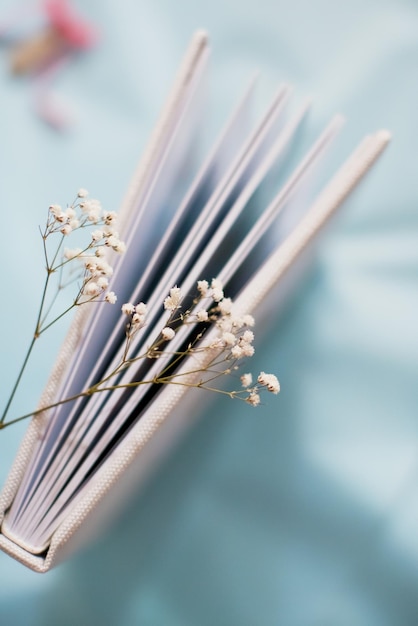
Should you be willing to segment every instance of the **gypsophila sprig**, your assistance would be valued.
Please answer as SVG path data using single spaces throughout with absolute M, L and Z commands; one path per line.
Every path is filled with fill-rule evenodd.
M 261 392 L 266 391 L 276 394 L 279 390 L 279 383 L 276 375 L 260 372 L 254 385 L 252 374 L 243 374 L 240 378 L 241 385 L 231 391 L 215 383 L 226 376 L 232 376 L 235 380 L 242 360 L 254 354 L 254 332 L 249 328 L 254 326 L 254 318 L 250 315 L 235 315 L 233 301 L 225 296 L 220 280 L 214 279 L 210 284 L 205 280 L 196 282 L 196 294 L 189 309 L 182 304 L 191 298 L 184 298 L 181 288 L 173 286 L 163 301 L 163 309 L 168 315 L 160 332 L 156 332 L 153 342 L 145 346 L 143 351 L 136 352 L 138 337 L 147 322 L 148 307 L 142 302 L 136 304 L 126 303 L 121 306 L 122 313 L 127 317 L 125 347 L 121 362 L 111 375 L 97 385 L 95 390 L 112 390 L 125 387 L 133 388 L 151 384 L 164 385 L 171 384 L 197 388 L 225 394 L 232 398 L 240 399 L 254 407 L 261 403 Z M 122 373 L 143 359 L 151 359 L 159 362 L 150 368 L 150 377 L 133 382 L 129 379 L 124 379 Z M 117 381 L 110 387 L 105 386 L 114 376 Z
M 236 377 L 242 360 L 254 354 L 254 332 L 249 328 L 254 326 L 254 319 L 250 314 L 235 315 L 233 301 L 225 296 L 219 280 L 213 279 L 210 284 L 205 280 L 197 282 L 196 288 L 197 294 L 194 298 L 192 307 L 187 309 L 183 307 L 184 298 L 181 289 L 175 285 L 163 301 L 163 308 L 168 314 L 165 324 L 152 343 L 141 353 L 133 357 L 131 351 L 134 345 L 134 338 L 146 323 L 147 306 L 143 303 L 136 305 L 129 303 L 122 304 L 122 312 L 129 319 L 126 329 L 126 344 L 123 361 L 120 366 L 119 372 L 144 358 L 158 360 L 158 365 L 152 368 L 152 378 L 135 382 L 134 386 L 149 384 L 174 384 L 203 389 L 225 394 L 232 398 L 240 399 L 253 406 L 258 406 L 261 402 L 261 392 L 266 391 L 276 394 L 279 390 L 278 378 L 272 374 L 260 373 L 254 385 L 252 374 L 244 374 L 240 377 L 241 387 L 228 392 L 221 386 L 216 386 L 216 381 L 227 376 Z M 204 356 L 208 357 L 195 365 L 195 358 Z M 119 379 L 119 385 L 112 388 L 120 388 L 123 384 Z
M 125 244 L 120 239 L 115 227 L 117 215 L 114 211 L 103 211 L 101 204 L 98 200 L 88 198 L 87 189 L 79 189 L 73 202 L 65 208 L 58 204 L 53 204 L 49 206 L 46 224 L 41 233 L 46 271 L 46 276 L 32 340 L 6 406 L 0 419 L 0 427 L 4 427 L 9 409 L 19 386 L 30 356 L 37 341 L 42 334 L 73 309 L 86 303 L 99 302 L 114 305 L 118 299 L 114 291 L 108 290 L 109 280 L 113 273 L 113 269 L 110 258 L 104 258 L 108 249 L 120 254 L 125 251 Z M 65 244 L 76 231 L 90 233 L 89 239 L 83 247 L 69 248 Z M 64 306 L 62 310 L 57 310 L 58 297 L 68 285 L 76 285 L 75 295 Z M 90 232 L 92 225 L 96 230 Z
M 79 288 L 70 308 L 89 302 L 98 301 L 113 304 L 117 301 L 117 295 L 112 291 L 108 291 L 109 279 L 113 273 L 113 267 L 107 259 L 103 258 L 106 254 L 106 247 L 119 254 L 125 252 L 125 244 L 120 239 L 115 227 L 118 215 L 113 211 L 103 211 L 100 201 L 93 199 L 88 199 L 88 192 L 84 189 L 80 189 L 74 202 L 64 210 L 60 205 L 50 205 L 46 227 L 42 234 L 47 272 L 47 278 L 53 274 L 59 272 L 60 276 L 57 288 L 59 292 L 68 284 L 76 282 Z M 63 245 L 71 233 L 87 229 L 93 226 L 94 230 L 90 231 L 90 239 L 84 248 L 70 248 Z M 51 253 L 48 245 L 52 236 L 60 233 L 63 237 L 55 245 L 55 249 Z M 41 334 L 45 328 L 46 319 L 41 316 L 38 331 Z M 48 327 L 57 320 L 47 323 Z M 44 301 L 40 307 L 43 309 Z
M 176 285 L 171 288 L 161 304 L 160 312 L 153 307 L 150 313 L 145 302 L 121 304 L 121 313 L 126 320 L 119 356 L 102 378 L 73 396 L 60 399 L 31 413 L 6 422 L 6 417 L 35 343 L 44 332 L 74 308 L 90 303 L 103 303 L 114 305 L 117 301 L 117 295 L 110 287 L 113 270 L 111 254 L 123 254 L 125 247 L 116 229 L 117 214 L 112 211 L 103 211 L 99 201 L 89 199 L 86 189 L 80 189 L 74 202 L 65 209 L 56 204 L 49 207 L 46 228 L 41 232 L 46 266 L 46 278 L 33 338 L 11 395 L 0 422 L 0 428 L 81 397 L 88 397 L 104 391 L 110 392 L 123 389 L 130 393 L 139 388 L 154 385 L 178 385 L 197 388 L 219 393 L 241 400 L 254 407 L 261 403 L 261 393 L 265 391 L 275 394 L 281 389 L 276 375 L 260 372 L 254 384 L 251 373 L 238 375 L 242 362 L 254 354 L 254 318 L 249 314 L 237 314 L 232 299 L 225 296 L 223 286 L 218 279 L 197 281 L 195 294 L 184 295 L 181 288 Z M 67 286 L 72 284 L 76 286 L 75 294 L 60 313 L 54 312 L 58 294 Z M 65 247 L 65 243 L 73 231 L 88 231 L 88 241 L 81 247 Z M 233 377 L 235 389 L 227 390 L 221 382 L 226 377 Z M 148 323 L 149 313 L 154 325 L 148 328 L 145 341 L 141 336 Z M 144 375 L 137 379 L 136 372 L 141 362 Z M 155 327 L 156 314 L 160 320 Z

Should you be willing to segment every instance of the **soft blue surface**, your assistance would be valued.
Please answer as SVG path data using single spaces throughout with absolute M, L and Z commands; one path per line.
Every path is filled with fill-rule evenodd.
M 268 88 L 284 78 L 296 83 L 299 95 L 314 93 L 316 100 L 309 132 L 315 132 L 332 112 L 341 111 L 350 119 L 341 144 L 341 154 L 367 131 L 388 127 L 395 138 L 383 160 L 334 223 L 323 243 L 308 283 L 256 354 L 254 368 L 279 373 L 283 392 L 258 411 L 223 401 L 188 436 L 141 496 L 136 497 L 111 534 L 46 576 L 36 575 L 4 555 L 0 555 L 0 623 L 15 626 L 102 625 L 134 626 L 415 626 L 418 622 L 418 342 L 417 321 L 418 299 L 418 123 L 418 5 L 411 0 L 358 0 L 230 1 L 124 2 L 89 0 L 79 5 L 99 24 L 103 34 L 101 47 L 63 72 L 56 84 L 58 95 L 77 111 L 78 123 L 72 132 L 58 136 L 42 125 L 30 111 L 28 82 L 13 82 L 7 75 L 5 51 L 0 58 L 1 103 L 0 150 L 3 285 L 1 338 L 2 380 L 1 397 L 5 398 L 29 335 L 40 283 L 41 258 L 35 232 L 50 202 L 67 202 L 79 186 L 87 187 L 111 209 L 119 202 L 192 31 L 203 26 L 209 30 L 213 44 L 215 115 L 222 116 L 247 70 L 259 65 Z M 34 369 L 16 409 L 34 405 L 59 341 L 53 338 L 40 355 L 41 366 Z M 15 428 L 0 435 L 0 473 L 4 478 L 24 428 Z

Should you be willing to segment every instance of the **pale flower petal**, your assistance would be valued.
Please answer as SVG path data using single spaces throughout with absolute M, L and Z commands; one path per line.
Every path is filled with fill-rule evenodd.
M 161 333 L 164 340 L 169 341 L 173 339 L 175 335 L 175 331 L 171 328 L 169 327 L 164 327 Z
M 164 301 L 164 307 L 166 310 L 173 311 L 180 307 L 179 306 L 181 302 L 182 297 L 180 288 L 176 286 L 170 289 L 169 297 L 168 295 Z
M 116 294 L 112 291 L 108 292 L 107 292 L 105 296 L 105 301 L 111 304 L 115 304 L 117 300 L 117 298 Z
M 251 373 L 245 373 L 247 374 L 243 374 L 240 379 L 243 387 L 246 388 L 250 386 L 251 385 L 253 380 L 252 375 Z

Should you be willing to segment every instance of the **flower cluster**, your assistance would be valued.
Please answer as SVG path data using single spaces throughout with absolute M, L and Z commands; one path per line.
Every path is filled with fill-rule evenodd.
M 122 305 L 121 310 L 123 314 L 129 318 L 129 322 L 127 328 L 127 336 L 130 340 L 138 330 L 144 326 L 147 312 L 147 305 L 141 302 L 134 306 L 132 303 L 126 303 Z
M 77 272 L 73 272 L 71 278 L 79 279 L 80 287 L 74 302 L 75 305 L 98 300 L 113 304 L 118 300 L 114 292 L 108 290 L 109 280 L 113 273 L 113 268 L 107 259 L 107 251 L 110 249 L 119 254 L 125 252 L 125 245 L 116 229 L 117 214 L 113 211 L 104 211 L 99 201 L 95 199 L 88 199 L 88 191 L 80 188 L 74 202 L 64 210 L 60 205 L 54 204 L 49 207 L 47 226 L 43 235 L 44 241 L 51 235 L 58 232 L 66 238 L 74 231 L 91 226 L 97 227 L 90 234 L 90 242 L 83 248 L 64 248 L 61 261 L 54 266 L 49 267 L 49 272 L 66 269 L 69 262 L 78 260 Z
M 214 307 L 204 312 L 201 317 L 197 312 L 197 318 L 202 317 L 208 320 L 214 322 L 218 330 L 218 336 L 208 347 L 212 349 L 221 349 L 225 361 L 234 361 L 232 369 L 236 368 L 235 362 L 246 357 L 252 357 L 255 351 L 253 344 L 254 338 L 254 332 L 250 329 L 256 324 L 253 316 L 249 314 L 239 315 L 235 314 L 232 300 L 224 296 L 223 288 L 219 280 L 213 279 L 210 285 L 205 281 L 199 281 L 197 288 L 202 297 L 211 297 L 215 303 Z M 280 391 L 279 381 L 275 375 L 261 372 L 257 379 L 257 384 L 252 387 L 252 374 L 245 374 L 241 376 L 242 387 L 249 393 L 242 398 L 252 406 L 257 406 L 261 401 L 259 393 L 263 389 L 276 394 Z M 235 391 L 234 396 L 239 396 Z
M 119 363 L 100 380 L 87 389 L 80 390 L 76 395 L 58 400 L 51 405 L 10 421 L 5 421 L 35 343 L 43 333 L 75 307 L 88 302 L 104 302 L 115 304 L 118 296 L 109 288 L 113 270 L 110 253 L 124 253 L 125 246 L 116 229 L 116 212 L 103 210 L 98 200 L 88 199 L 88 191 L 80 189 L 74 202 L 65 209 L 56 204 L 49 206 L 47 223 L 42 235 L 47 274 L 33 337 L 10 397 L 0 418 L 0 428 L 80 397 L 89 397 L 93 394 L 127 387 L 131 390 L 141 385 L 159 385 L 174 384 L 205 389 L 243 400 L 251 406 L 257 406 L 261 403 L 260 392 L 266 391 L 276 394 L 281 390 L 276 375 L 260 372 L 254 384 L 251 374 L 247 373 L 240 376 L 241 387 L 229 392 L 214 382 L 228 375 L 235 376 L 242 360 L 254 354 L 254 318 L 249 314 L 237 313 L 231 298 L 225 296 L 223 286 L 219 279 L 197 281 L 195 294 L 185 296 L 176 284 L 170 289 L 161 306 L 152 311 L 161 315 L 161 326 L 149 328 L 149 346 L 135 337 L 145 325 L 148 311 L 145 302 L 122 304 L 121 311 L 128 319 L 125 331 L 125 344 L 121 344 Z M 53 316 L 59 291 L 74 281 L 78 282 L 78 292 L 70 305 L 62 312 Z M 87 245 L 77 248 L 64 248 L 63 244 L 71 233 L 94 226 Z M 148 378 L 132 379 L 126 371 L 141 359 L 146 359 Z M 52 278 L 58 276 L 58 286 L 52 298 L 49 293 Z M 58 243 L 51 254 L 49 238 L 58 234 Z
M 253 385 L 253 379 L 251 373 L 246 373 L 241 376 L 241 382 L 243 387 L 248 391 L 249 395 L 245 398 L 246 402 L 253 406 L 257 406 L 261 403 L 260 391 L 266 390 L 274 394 L 278 394 L 280 390 L 280 384 L 277 378 L 274 374 L 268 374 L 264 372 L 260 372 L 255 385 Z
M 164 309 L 172 312 L 179 308 L 182 299 L 181 290 L 176 286 L 170 290 L 169 295 L 165 298 L 164 303 Z
M 210 356 L 208 365 L 198 370 L 200 377 L 196 384 L 187 383 L 188 386 L 195 386 L 221 392 L 243 400 L 254 407 L 261 403 L 260 392 L 265 390 L 275 394 L 281 389 L 276 375 L 261 372 L 254 386 L 251 374 L 241 375 L 242 388 L 231 392 L 224 392 L 213 386 L 213 381 L 221 376 L 233 374 L 239 368 L 237 362 L 254 354 L 254 334 L 251 329 L 255 323 L 252 315 L 237 315 L 234 311 L 234 304 L 230 298 L 225 297 L 223 287 L 218 279 L 213 279 L 210 283 L 204 279 L 197 282 L 197 294 L 190 309 L 185 309 L 183 305 L 185 299 L 180 288 L 176 286 L 172 287 L 163 303 L 163 308 L 169 316 L 154 342 L 142 355 L 128 359 L 130 343 L 134 335 L 144 326 L 147 307 L 143 302 L 136 305 L 128 303 L 122 305 L 121 310 L 129 319 L 127 327 L 127 345 L 124 358 L 131 363 L 145 356 L 152 358 L 166 358 L 160 374 L 153 377 L 154 382 L 184 384 L 183 379 L 191 373 L 186 367 L 180 374 L 166 365 L 171 360 L 177 363 L 187 357 L 205 352 Z M 210 340 L 204 341 L 205 332 L 214 327 L 215 337 L 211 333 Z M 171 344 L 180 331 L 187 331 L 172 348 Z M 195 367 L 192 359 L 190 367 Z

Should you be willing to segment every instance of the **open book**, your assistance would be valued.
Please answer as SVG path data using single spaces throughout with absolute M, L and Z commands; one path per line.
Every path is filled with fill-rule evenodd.
M 270 308 L 287 292 L 290 277 L 322 226 L 360 180 L 386 146 L 390 136 L 385 130 L 366 137 L 321 191 L 309 199 L 309 183 L 343 124 L 341 116 L 335 116 L 284 180 L 280 168 L 310 105 L 306 102 L 287 119 L 286 108 L 291 90 L 286 84 L 280 87 L 255 128 L 248 121 L 256 81 L 252 80 L 204 161 L 196 165 L 194 144 L 198 126 L 203 124 L 202 109 L 204 79 L 209 53 L 206 33 L 195 34 L 170 96 L 121 209 L 119 229 L 128 249 L 116 265 L 111 285 L 121 302 L 148 302 L 147 325 L 135 337 L 131 347 L 136 356 L 159 339 L 166 317 L 161 304 L 174 285 L 193 297 L 198 281 L 217 279 L 242 315 L 258 310 L 269 295 Z M 0 499 L 0 548 L 36 571 L 45 572 L 97 531 L 97 522 L 106 518 L 110 509 L 117 510 L 130 483 L 139 484 L 158 455 L 195 414 L 193 403 L 205 391 L 199 390 L 185 396 L 197 374 L 207 368 L 208 350 L 196 350 L 191 366 L 189 357 L 148 358 L 118 373 L 119 388 L 87 396 L 35 415 L 31 422 Z M 105 306 L 92 309 L 81 306 L 66 337 L 40 403 L 41 408 L 78 394 L 115 370 L 126 345 L 126 322 L 118 307 Z M 215 345 L 213 331 L 202 323 L 176 327 L 167 349 L 168 356 L 182 354 L 186 345 Z M 137 379 L 155 380 L 162 367 L 182 378 L 182 384 L 131 385 Z M 281 183 L 263 207 L 256 202 L 259 186 L 267 179 Z

